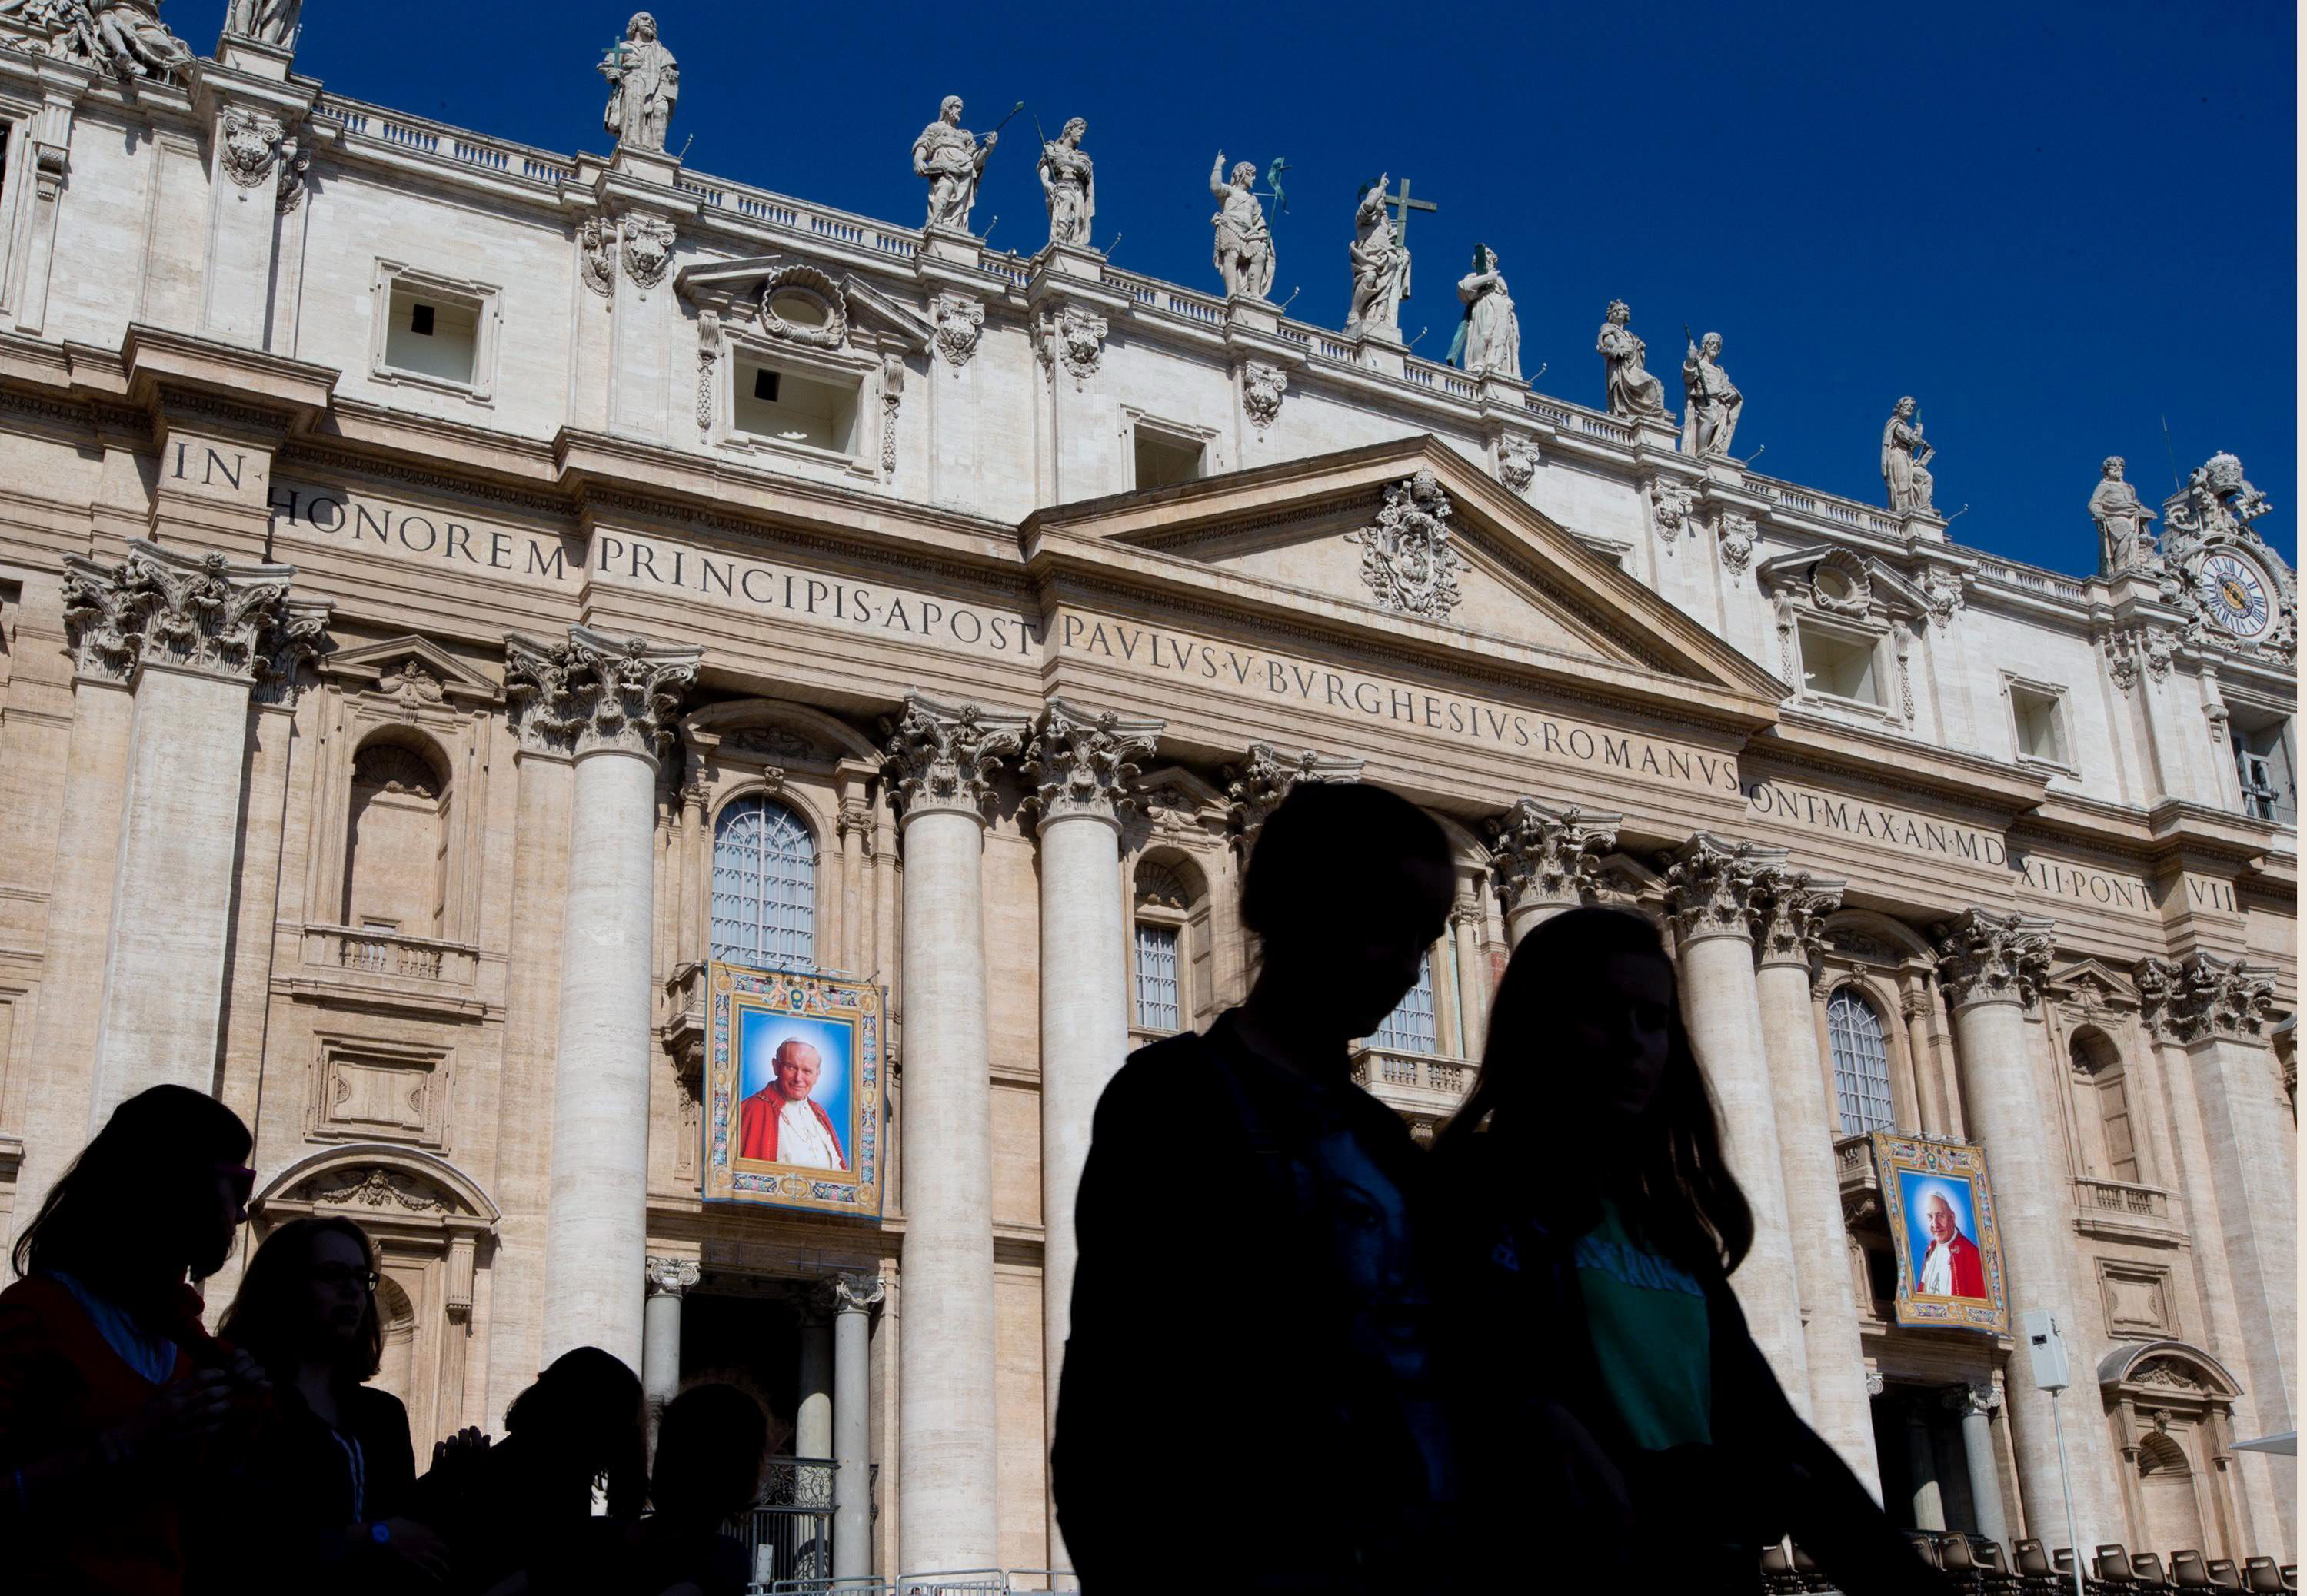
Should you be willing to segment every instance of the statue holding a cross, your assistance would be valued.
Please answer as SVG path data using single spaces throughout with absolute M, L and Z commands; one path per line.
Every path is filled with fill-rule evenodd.
M 1350 312 L 1344 330 L 1349 338 L 1380 337 L 1395 343 L 1400 341 L 1399 305 L 1411 293 L 1411 257 L 1387 212 L 1389 201 L 1385 175 L 1363 187 L 1357 209 L 1355 238 L 1350 247 Z

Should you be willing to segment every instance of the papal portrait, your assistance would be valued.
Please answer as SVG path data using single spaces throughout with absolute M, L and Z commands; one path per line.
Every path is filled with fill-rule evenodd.
M 2008 1330 L 2009 1312 L 1993 1191 L 1984 1148 L 1969 1144 L 1877 1131 L 1871 1139 L 1900 1277 L 1893 1307 L 1894 1322 L 2002 1334 Z
M 760 1204 L 877 1220 L 880 1211 L 881 1095 L 879 1036 L 882 994 L 878 987 L 832 975 L 759 970 L 716 962 L 710 972 L 712 1000 L 705 1070 L 703 1189 L 707 1200 Z
M 849 1027 L 836 1022 L 749 1009 L 740 1018 L 745 1029 L 736 1158 L 800 1168 L 846 1172 L 851 1168 L 848 1129 L 852 1098 Z
M 1983 1258 L 1974 1235 L 1973 1200 L 1970 1181 L 1901 1171 L 1909 1240 L 1908 1256 L 1914 1260 L 1913 1290 L 1926 1296 L 1988 1300 Z

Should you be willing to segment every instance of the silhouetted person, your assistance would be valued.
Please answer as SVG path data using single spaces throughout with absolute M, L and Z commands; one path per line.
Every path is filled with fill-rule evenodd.
M 252 1429 L 266 1383 L 254 1361 L 206 1335 L 197 1286 L 228 1259 L 253 1186 L 250 1133 L 236 1114 L 213 1098 L 184 1088 L 161 1085 L 124 1101 L 49 1192 L 13 1252 L 17 1281 L 0 1294 L 0 1532 L 11 1588 L 46 1592 L 115 1592 L 168 1596 L 184 1589 L 185 1522 L 200 1485 Z
M 1590 1546 L 1632 1549 L 1678 1590 L 1754 1592 L 1761 1548 L 1789 1532 L 1845 1592 L 1928 1592 L 1940 1588 L 1853 1474 L 1794 1412 L 1751 1337 L 1728 1282 L 1753 1242 L 1754 1219 L 1723 1154 L 1713 1104 L 1684 1028 L 1675 971 L 1652 922 L 1625 911 L 1585 908 L 1548 920 L 1516 948 L 1495 998 L 1479 1085 L 1437 1140 L 1436 1177 L 1461 1238 L 1447 1278 L 1466 1286 L 1452 1319 L 1473 1341 L 1469 1364 L 1488 1376 L 1469 1441 L 1470 1522 L 1488 1532 L 1491 1570 L 1527 1565 L 1526 1514 L 1562 1489 L 1565 1459 L 1531 1448 L 1522 1415 L 1562 1402 L 1594 1444 L 1595 1455 L 1574 1460 Z
M 1427 1291 L 1413 1244 L 1423 1162 L 1400 1118 L 1351 1082 L 1348 1043 L 1376 1031 L 1414 983 L 1453 902 L 1453 862 L 1437 824 L 1402 798 L 1369 786 L 1303 782 L 1273 812 L 1257 837 L 1242 888 L 1241 921 L 1258 938 L 1259 969 L 1248 1000 L 1201 1035 L 1177 1036 L 1135 1053 L 1102 1095 L 1076 1207 L 1079 1255 L 1052 1457 L 1052 1488 L 1067 1549 L 1089 1596 L 1173 1587 L 1181 1566 L 1214 1589 L 1246 1592 L 1411 1592 L 1435 1588 L 1444 1550 L 1435 1524 L 1453 1489 L 1449 1453 L 1428 1363 Z M 1213 1470 L 1243 1482 L 1231 1508 L 1182 1509 Z M 1184 1438 L 1181 1412 L 1200 1415 L 1199 1442 Z
M 640 1381 L 621 1361 L 599 1348 L 579 1347 L 562 1355 L 512 1402 L 505 1416 L 506 1438 L 487 1448 L 450 1453 L 418 1482 L 410 1515 L 436 1528 L 449 1544 L 453 1590 L 479 1592 L 493 1591 L 511 1576 L 526 1573 L 527 1580 L 509 1588 L 541 1593 L 568 1589 L 601 1543 L 591 1524 L 596 1486 L 603 1487 L 608 1516 L 628 1522 L 639 1516 L 647 1491 L 646 1447 Z
M 245 1589 L 250 1581 L 284 1590 L 327 1585 L 339 1592 L 433 1587 L 447 1570 L 442 1544 L 429 1528 L 404 1515 L 415 1482 L 407 1412 L 397 1396 L 368 1385 L 382 1363 L 382 1327 L 374 1300 L 379 1284 L 373 1246 L 359 1225 L 342 1216 L 292 1219 L 267 1236 L 252 1259 L 219 1334 L 258 1360 L 271 1380 L 273 1402 L 251 1450 L 245 1483 L 233 1505 L 240 1525 L 227 1563 L 194 1583 L 210 1589 Z
M 723 1532 L 723 1524 L 749 1509 L 759 1497 L 768 1440 L 768 1417 L 754 1396 L 732 1384 L 710 1383 L 690 1387 L 667 1404 L 661 1415 L 650 1484 L 651 1511 L 632 1526 L 621 1526 L 587 1590 L 602 1596 L 742 1596 L 752 1575 L 742 1542 Z

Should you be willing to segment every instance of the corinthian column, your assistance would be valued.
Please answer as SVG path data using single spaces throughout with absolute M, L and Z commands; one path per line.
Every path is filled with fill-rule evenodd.
M 1781 1139 L 1756 981 L 1753 921 L 1765 878 L 1783 868 L 1786 850 L 1747 844 L 1730 845 L 1702 833 L 1673 855 L 1665 875 L 1666 900 L 1680 951 L 1679 971 L 1685 1028 L 1720 1109 L 1728 1163 L 1748 1199 L 1755 1225 L 1754 1245 L 1732 1281 L 1756 1341 L 1799 1413 L 1811 1412 L 1810 1386 L 1780 1155 Z
M 638 1370 L 642 1362 L 646 1243 L 656 796 L 659 754 L 670 741 L 682 692 L 695 682 L 700 650 L 665 647 L 570 626 L 565 643 L 508 636 L 507 692 L 522 721 L 523 737 L 562 747 L 574 757 L 569 860 L 563 915 L 549 1200 L 546 1215 L 542 1358 L 546 1361 L 578 1345 L 597 1345 Z
M 984 814 L 999 760 L 1021 749 L 1029 718 L 970 706 L 951 708 L 913 696 L 888 747 L 887 777 L 901 810 L 905 881 L 902 935 L 906 1019 L 902 1056 L 903 1204 L 906 1225 L 900 1274 L 900 1561 L 906 1570 L 984 1568 L 997 1564 L 994 1319 L 990 1068 L 981 875 Z
M 1239 838 L 1245 849 L 1252 846 L 1265 820 L 1296 785 L 1304 781 L 1354 782 L 1359 780 L 1363 761 L 1322 755 L 1309 750 L 1294 756 L 1282 755 L 1267 744 L 1253 743 L 1242 765 L 1227 769 L 1227 796 Z
M 1939 931 L 1939 972 L 1954 1019 L 1967 1126 L 1986 1151 L 2011 1315 L 2048 1308 L 2070 1322 L 2079 1306 L 2067 1267 L 2073 1252 L 2070 1178 L 2057 1139 L 2061 1122 L 2028 1041 L 2025 1008 L 2035 1001 L 2051 966 L 2053 922 L 2045 917 L 1971 909 Z M 2081 1369 L 2065 1423 L 2080 1547 L 2118 1538 L 2123 1523 L 2114 1490 L 2114 1466 L 2089 1371 Z M 2051 1523 L 2061 1498 L 2061 1465 L 2049 1396 L 2022 1378 L 2006 1390 L 2022 1488 L 2034 1523 Z
M 302 658 L 318 651 L 330 607 L 288 600 L 293 566 L 232 563 L 220 554 L 188 555 L 138 538 L 117 568 L 66 556 L 65 619 L 80 656 L 131 682 L 133 705 L 97 1046 L 90 1129 L 99 1128 L 119 1101 L 154 1084 L 173 1083 L 213 1092 L 240 827 L 252 690 L 260 685 L 286 686 Z
M 1506 814 L 1490 822 L 1495 877 L 1512 944 L 1517 945 L 1531 929 L 1555 915 L 1592 900 L 1594 865 L 1616 848 L 1621 815 L 1582 810 L 1574 805 L 1557 811 L 1528 796 L 1518 798 Z
M 1042 966 L 1041 1005 L 1045 1419 L 1053 1425 L 1069 1322 L 1076 1248 L 1073 1211 L 1099 1097 L 1127 1055 L 1128 1018 L 1119 844 L 1121 818 L 1135 803 L 1129 790 L 1139 760 L 1152 755 L 1162 722 L 1089 713 L 1053 699 L 1042 716 L 1024 770 L 1033 782 L 1041 853 Z M 1068 1567 L 1053 1509 L 1049 1516 L 1049 1566 Z
M 1754 907 L 1759 962 L 1757 990 L 1778 1118 L 1780 1166 L 1802 1316 L 1814 1426 L 1845 1461 L 1879 1495 L 1879 1473 L 1833 1144 L 1812 1002 L 1813 970 L 1821 954 L 1823 921 L 1840 903 L 1844 883 L 1776 868 L 1758 875 Z

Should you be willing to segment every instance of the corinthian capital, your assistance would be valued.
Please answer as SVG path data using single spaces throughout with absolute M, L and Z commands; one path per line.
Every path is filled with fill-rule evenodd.
M 1754 912 L 1764 875 L 1782 868 L 1787 850 L 1748 843 L 1730 844 L 1702 832 L 1669 857 L 1664 874 L 1666 908 L 1678 943 L 1729 936 L 1749 939 L 1753 936 Z
M 524 750 L 577 755 L 610 751 L 654 759 L 671 740 L 682 693 L 696 681 L 701 650 L 655 645 L 639 637 L 618 638 L 572 624 L 564 641 L 546 642 L 513 634 L 507 636 L 507 695 Z
M 1505 814 L 1488 822 L 1495 877 L 1504 909 L 1510 915 L 1526 909 L 1558 906 L 1575 907 L 1592 900 L 1595 864 L 1617 847 L 1620 815 L 1585 811 L 1573 805 L 1556 811 L 1531 797 L 1519 797 Z
M 1060 700 L 1052 700 L 1043 713 L 1026 751 L 1022 772 L 1035 783 L 1033 800 L 1043 823 L 1078 815 L 1116 823 L 1136 806 L 1131 786 L 1138 773 L 1137 761 L 1151 756 L 1163 722 L 1154 719 L 1126 719 L 1110 711 L 1093 714 Z
M 933 811 L 963 812 L 981 818 L 991 797 L 991 782 L 1002 759 L 1018 753 L 1033 723 L 1028 716 L 969 704 L 949 708 L 914 694 L 907 698 L 904 715 L 888 729 L 884 771 L 892 786 L 893 797 L 905 817 Z
M 2273 970 L 2197 952 L 2182 961 L 2150 959 L 2140 961 L 2133 972 L 2141 996 L 2142 1016 L 2158 1037 L 2187 1044 L 2211 1037 L 2249 1042 L 2264 1041 L 2276 1020 Z
M 126 682 L 146 665 L 180 670 L 242 683 L 265 682 L 276 693 L 294 682 L 296 663 L 319 647 L 330 610 L 325 602 L 289 601 L 292 565 L 234 563 L 219 553 L 189 555 L 137 538 L 122 565 L 108 568 L 78 555 L 64 558 L 64 619 L 77 667 L 85 675 Z
M 1823 950 L 1823 921 L 1840 907 L 1846 883 L 1780 867 L 1762 871 L 1756 879 L 1751 915 L 1760 963 L 1763 966 L 1797 965 L 1807 969 L 1816 963 Z
M 1309 751 L 1293 757 L 1282 755 L 1266 743 L 1253 743 L 1242 765 L 1228 767 L 1226 794 L 1231 802 L 1232 817 L 1243 845 L 1250 843 L 1269 816 L 1296 785 L 1304 781 L 1354 782 L 1359 780 L 1363 762 L 1321 755 Z
M 2049 917 L 2016 913 L 1996 913 L 1974 908 L 1936 930 L 1939 975 L 1952 1006 L 1958 1009 L 1979 1003 L 2032 1003 L 2047 977 L 2052 958 L 2054 922 Z

